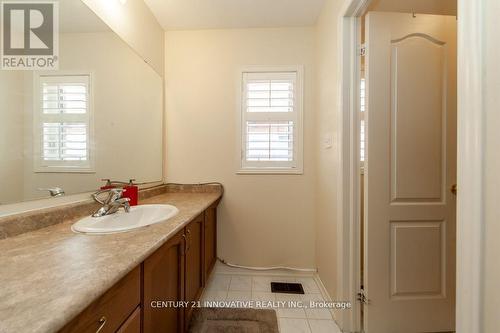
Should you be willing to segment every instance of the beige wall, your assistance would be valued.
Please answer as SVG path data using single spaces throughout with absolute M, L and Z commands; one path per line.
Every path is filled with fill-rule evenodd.
M 23 72 L 19 71 L 12 71 L 0 70 L 0 159 L 1 163 L 0 168 L 0 178 L 2 189 L 0 192 L 0 205 L 9 202 L 22 200 L 23 194 L 23 127 L 24 123 L 23 106 Z
M 500 170 L 500 112 L 499 108 L 500 102 L 500 67 L 498 61 L 500 57 L 500 41 L 498 37 L 499 26 L 498 21 L 498 13 L 500 13 L 500 3 L 496 0 L 486 0 L 484 7 L 484 25 L 486 33 L 484 35 L 484 65 L 486 69 L 484 83 L 485 120 L 486 125 L 484 138 L 485 142 L 485 169 L 484 184 L 485 188 L 484 199 L 485 218 L 484 239 L 484 274 L 482 283 L 483 287 L 482 321 L 484 326 L 482 332 L 487 333 L 499 332 L 500 322 L 499 310 L 500 306 L 500 263 L 499 259 L 500 249 L 499 237 L 500 233 L 500 211 L 499 207 L 500 199 L 500 178 L 498 170 Z
M 258 266 L 284 265 L 305 268 L 315 268 L 315 158 L 316 134 L 315 81 L 314 54 L 315 28 L 284 28 L 276 29 L 210 30 L 198 31 L 172 31 L 166 33 L 166 69 L 167 155 L 166 160 L 168 181 L 185 183 L 219 181 L 225 185 L 226 193 L 219 210 L 219 255 L 230 262 L 243 265 Z M 244 65 L 298 65 L 305 65 L 304 152 L 304 175 L 235 175 L 238 168 L 237 135 L 237 92 L 239 88 L 238 70 Z
M 368 11 L 382 11 L 403 12 L 410 13 L 412 12 L 425 14 L 446 15 L 457 15 L 457 0 L 372 0 L 369 7 Z
M 338 149 L 338 116 L 339 100 L 338 96 L 340 75 L 338 69 L 339 57 L 338 46 L 338 33 L 340 9 L 343 0 L 326 0 L 325 6 L 319 19 L 316 30 L 317 38 L 317 66 L 318 76 L 316 97 L 317 101 L 317 141 L 321 142 L 328 137 L 334 138 L 334 145 L 332 149 L 326 149 L 321 145 L 317 145 L 317 164 L 316 209 L 317 213 L 316 224 L 316 263 L 320 277 L 331 297 L 335 298 L 337 293 L 337 193 Z
M 162 180 L 162 130 L 163 79 L 135 53 L 113 31 L 100 33 L 73 33 L 60 35 L 60 71 L 74 73 L 90 73 L 92 77 L 94 128 L 95 174 L 34 173 L 33 150 L 33 104 L 32 100 L 33 78 L 32 72 L 26 72 L 24 82 L 25 104 L 25 127 L 24 200 L 36 199 L 48 194 L 36 189 L 60 186 L 69 194 L 96 190 L 102 183 L 101 178 L 109 178 L 124 180 L 135 178 L 139 182 L 153 182 Z
M 161 75 L 163 75 L 164 57 L 164 37 L 162 28 L 143 0 L 128 0 L 123 4 L 117 0 L 82 0 L 85 4 L 97 14 L 104 22 L 124 40 L 147 62 Z

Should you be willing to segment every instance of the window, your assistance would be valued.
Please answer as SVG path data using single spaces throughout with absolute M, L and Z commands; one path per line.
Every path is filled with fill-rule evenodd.
M 266 68 L 254 68 L 242 72 L 241 126 L 241 164 L 240 173 L 271 173 L 302 174 L 302 94 L 302 67 L 270 69 Z
M 93 172 L 93 163 L 91 151 L 91 106 L 90 75 L 41 75 L 36 78 L 35 85 L 37 93 L 35 103 L 35 172 Z

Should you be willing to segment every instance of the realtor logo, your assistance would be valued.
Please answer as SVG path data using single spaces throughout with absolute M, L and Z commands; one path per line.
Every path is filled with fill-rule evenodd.
M 2 27 L 1 42 L 1 69 L 8 70 L 53 70 L 58 69 L 58 1 L 18 1 L 1 1 L 1 23 Z

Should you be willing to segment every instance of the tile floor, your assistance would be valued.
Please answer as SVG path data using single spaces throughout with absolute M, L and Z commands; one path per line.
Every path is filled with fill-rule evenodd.
M 323 301 L 324 299 L 312 273 L 297 273 L 283 270 L 263 271 L 255 271 L 229 267 L 218 262 L 208 282 L 207 287 L 202 297 L 202 301 L 239 301 L 243 302 L 248 301 L 264 301 L 260 304 L 264 307 L 269 302 L 292 301 L 299 301 L 309 305 L 309 301 Z M 276 309 L 280 329 L 280 333 L 337 333 L 341 332 L 332 317 L 330 310 L 326 309 L 312 309 L 280 307 Z M 270 281 L 279 282 L 299 282 L 303 284 L 305 295 L 281 294 L 271 293 Z M 246 304 L 259 307 L 259 302 Z

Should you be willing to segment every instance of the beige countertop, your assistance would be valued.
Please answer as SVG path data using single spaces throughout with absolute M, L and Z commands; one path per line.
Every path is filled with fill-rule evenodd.
M 166 193 L 142 201 L 141 204 L 172 204 L 179 208 L 179 214 L 168 221 L 130 232 L 106 235 L 86 235 L 73 233 L 70 228 L 74 220 L 65 222 L 14 237 L 0 240 L 0 333 L 15 333 L 56 332 L 93 302 L 170 238 L 221 196 L 221 192 L 207 193 Z

